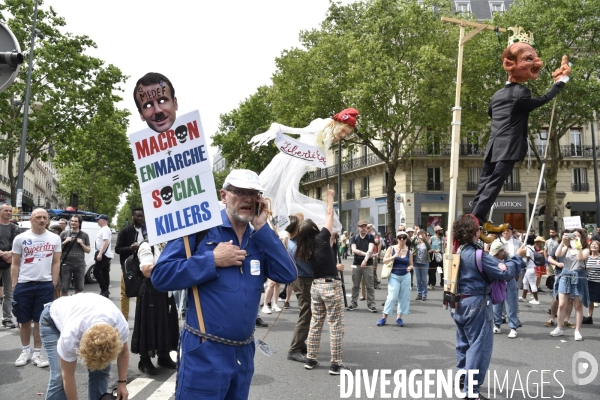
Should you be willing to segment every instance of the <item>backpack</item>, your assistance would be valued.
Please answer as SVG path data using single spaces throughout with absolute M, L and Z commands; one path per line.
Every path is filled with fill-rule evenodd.
M 140 268 L 140 262 L 136 251 L 127 258 L 124 263 L 122 268 L 123 270 L 123 275 L 125 290 L 127 297 L 138 297 L 141 285 L 144 279 L 144 276 Z
M 544 266 L 545 264 L 545 259 L 542 253 L 540 253 L 536 252 L 534 247 L 532 246 L 528 246 L 528 248 L 530 248 L 534 254 L 533 261 L 535 266 Z
M 477 268 L 484 278 L 487 286 L 488 285 L 492 288 L 491 294 L 492 304 L 501 304 L 506 298 L 507 282 L 502 280 L 494 280 L 490 281 L 483 271 L 482 258 L 483 250 L 477 248 L 476 253 L 476 260 Z

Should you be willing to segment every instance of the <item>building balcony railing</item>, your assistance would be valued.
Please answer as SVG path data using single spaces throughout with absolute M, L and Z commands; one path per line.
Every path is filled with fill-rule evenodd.
M 588 192 L 589 190 L 589 183 L 572 183 L 571 187 L 573 192 Z
M 368 197 L 369 195 L 369 189 L 363 189 L 359 192 L 361 193 L 361 197 Z
M 350 193 L 346 193 L 346 200 L 354 200 L 355 198 L 355 193 L 353 192 L 348 192 Z
M 444 184 L 443 186 L 443 182 L 427 182 L 427 190 L 430 191 L 439 191 L 443 190 Z
M 478 182 L 467 182 L 467 191 L 477 191 L 478 186 Z
M 521 190 L 521 183 L 519 182 L 505 182 L 504 185 L 504 191 L 520 192 Z
M 360 157 L 341 164 L 342 172 L 346 172 L 354 170 L 368 166 L 382 163 L 379 157 L 374 154 L 372 154 L 365 157 Z M 317 180 L 326 178 L 326 171 L 329 176 L 332 177 L 338 174 L 339 165 L 336 165 L 321 169 L 314 170 L 308 173 L 305 178 L 305 182 L 311 182 Z

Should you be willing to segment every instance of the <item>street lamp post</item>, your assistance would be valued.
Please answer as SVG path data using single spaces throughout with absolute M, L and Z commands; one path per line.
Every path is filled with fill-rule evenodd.
M 36 29 L 38 2 L 35 0 L 35 4 L 31 40 L 31 45 L 30 49 L 28 70 L 26 86 L 26 93 L 24 107 L 23 120 L 19 161 L 19 165 L 17 187 L 17 207 L 22 208 L 23 187 L 24 179 L 24 170 L 26 151 L 26 144 L 27 128 L 29 109 L 31 79 L 35 41 L 36 35 L 42 39 L 45 37 Z
M 599 186 L 598 169 L 597 150 L 596 146 L 594 126 L 596 121 L 596 112 L 594 111 L 594 117 L 591 123 L 592 149 L 594 169 L 595 194 L 596 225 L 598 227 L 600 227 L 600 205 Z

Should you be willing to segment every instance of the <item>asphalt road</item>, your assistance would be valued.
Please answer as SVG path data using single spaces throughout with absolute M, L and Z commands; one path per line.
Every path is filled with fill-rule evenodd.
M 445 396 L 443 391 L 438 396 L 435 374 L 430 396 L 409 391 L 425 381 L 426 370 L 441 370 L 445 375 L 455 367 L 455 328 L 448 311 L 443 309 L 441 303 L 442 291 L 438 288 L 429 293 L 427 301 L 415 301 L 416 291 L 411 292 L 410 314 L 404 318 L 406 326 L 402 328 L 392 325 L 395 315 L 388 318 L 388 326 L 376 327 L 387 292 L 387 285 L 383 284 L 382 289 L 375 291 L 378 313 L 370 313 L 366 308 L 366 302 L 359 302 L 359 310 L 345 312 L 344 363 L 353 376 L 354 385 L 348 385 L 348 379 L 329 375 L 329 330 L 325 324 L 319 355 L 321 365 L 310 371 L 304 369 L 303 364 L 285 359 L 298 313 L 296 300 L 292 298 L 291 309 L 269 315 L 261 314 L 262 318 L 269 323 L 269 328 L 257 328 L 255 336 L 267 342 L 276 352 L 270 358 L 257 351 L 255 359 L 255 371 L 250 394 L 251 399 L 269 400 L 294 399 L 317 399 L 348 398 L 383 398 L 395 390 L 394 372 L 399 380 L 406 373 L 406 393 L 399 392 L 400 398 L 457 398 Z M 585 378 L 590 376 L 594 367 L 593 361 L 573 358 L 588 354 L 595 358 L 596 366 L 600 358 L 600 315 L 596 325 L 584 325 L 582 331 L 585 341 L 579 342 L 573 341 L 573 330 L 567 328 L 565 336 L 556 338 L 549 336 L 550 329 L 542 325 L 548 318 L 546 312 L 550 303 L 550 296 L 542 295 L 538 306 L 519 303 L 522 326 L 516 339 L 507 339 L 508 329 L 504 324 L 502 334 L 494 336 L 494 350 L 489 373 L 482 390 L 486 396 L 489 387 L 490 398 L 505 399 L 553 398 L 590 400 L 599 398 L 600 380 L 599 374 L 590 384 L 580 386 L 574 383 L 573 368 L 578 369 L 576 377 Z M 20 342 L 17 329 L 9 330 L 1 329 L 0 334 L 0 399 L 44 399 L 49 369 L 40 369 L 30 364 L 19 368 L 13 366 L 20 353 Z M 174 375 L 172 371 L 161 369 L 158 377 L 146 377 L 137 370 L 138 356 L 132 353 L 128 377 L 128 387 L 133 399 L 173 399 Z M 111 299 L 119 306 L 120 267 L 116 259 L 111 268 Z M 76 370 L 80 399 L 86 399 L 87 372 L 80 364 Z M 390 383 L 382 388 L 380 379 L 373 380 L 375 374 L 380 374 L 389 369 L 387 377 Z M 350 263 L 346 261 L 347 267 L 345 279 L 348 295 L 351 289 Z M 129 323 L 132 330 L 136 303 L 131 301 Z M 99 291 L 96 284 L 88 284 L 85 291 Z M 116 382 L 116 364 L 111 373 L 111 382 Z M 413 385 L 409 385 L 411 372 L 416 378 Z M 372 394 L 368 390 L 371 383 L 375 383 Z M 357 386 L 357 369 L 361 378 Z

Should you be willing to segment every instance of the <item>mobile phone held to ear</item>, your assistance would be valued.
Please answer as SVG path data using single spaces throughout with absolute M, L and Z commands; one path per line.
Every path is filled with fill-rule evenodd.
M 256 202 L 255 205 L 255 215 L 257 216 L 261 214 L 263 209 L 263 203 Z

